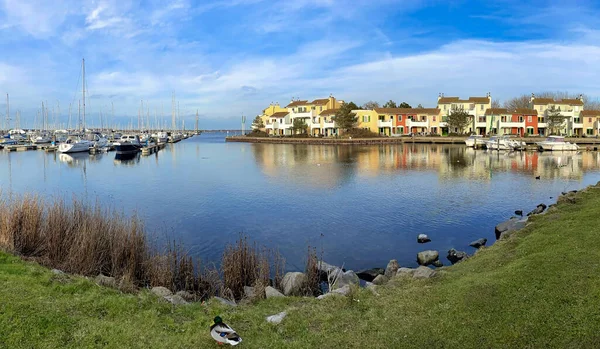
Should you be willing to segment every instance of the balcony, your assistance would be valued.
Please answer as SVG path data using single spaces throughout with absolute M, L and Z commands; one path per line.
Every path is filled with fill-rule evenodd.
M 410 119 L 407 123 L 407 126 L 410 127 L 427 127 L 429 126 L 427 121 L 410 121 Z
M 583 123 L 577 123 L 573 122 L 572 125 L 573 129 L 583 129 Z
M 313 112 L 311 111 L 308 111 L 304 112 L 293 112 L 289 114 L 291 118 L 310 118 L 313 116 Z
M 333 128 L 337 127 L 335 126 L 335 122 L 331 121 L 330 122 L 326 121 L 323 124 L 323 128 Z
M 391 121 L 386 121 L 378 120 L 377 125 L 378 127 L 383 128 L 387 127 L 391 128 L 393 126 L 393 122 L 390 120 Z
M 274 123 L 267 123 L 265 126 L 266 129 L 274 129 Z
M 500 121 L 499 126 L 500 124 L 500 128 L 514 127 L 518 128 L 521 127 L 525 127 L 525 122 L 511 122 L 513 121 L 508 122 L 504 122 Z

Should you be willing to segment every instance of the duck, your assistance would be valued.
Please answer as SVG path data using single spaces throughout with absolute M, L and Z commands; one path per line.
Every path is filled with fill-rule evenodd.
M 213 339 L 215 339 L 219 345 L 225 344 L 229 344 L 233 346 L 237 345 L 242 342 L 242 338 L 229 326 L 225 324 L 220 316 L 216 316 L 214 319 L 214 324 L 210 328 L 210 333 Z

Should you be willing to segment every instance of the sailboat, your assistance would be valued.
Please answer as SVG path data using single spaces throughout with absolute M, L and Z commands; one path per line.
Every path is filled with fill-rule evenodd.
M 62 153 L 68 153 L 89 152 L 90 147 L 94 147 L 94 142 L 89 140 L 84 137 L 77 135 L 73 136 L 70 136 L 65 142 L 60 144 L 58 150 Z M 82 86 L 83 108 L 83 117 L 84 123 L 83 128 L 85 131 L 85 59 L 82 59 Z

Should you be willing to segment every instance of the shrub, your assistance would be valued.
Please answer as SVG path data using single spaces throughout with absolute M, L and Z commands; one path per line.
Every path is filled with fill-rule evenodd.
M 248 133 L 244 136 L 249 137 L 269 137 L 268 133 L 267 133 L 264 131 L 256 129 L 255 129 Z
M 373 132 L 367 129 L 355 128 L 347 130 L 343 135 L 346 137 L 359 138 L 377 138 L 382 137 L 377 133 Z

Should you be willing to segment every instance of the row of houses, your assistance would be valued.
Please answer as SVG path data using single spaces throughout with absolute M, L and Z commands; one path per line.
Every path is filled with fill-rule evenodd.
M 457 97 L 449 97 L 439 94 L 436 108 L 375 108 L 370 110 L 360 109 L 353 111 L 358 118 L 357 127 L 386 136 L 399 136 L 411 134 L 426 134 L 471 133 L 485 135 L 535 135 L 544 136 L 550 133 L 547 116 L 550 110 L 558 111 L 566 119 L 558 129 L 558 133 L 569 136 L 596 136 L 600 134 L 600 110 L 584 110 L 584 102 L 581 94 L 578 98 L 557 100 L 549 98 L 539 98 L 532 94 L 528 108 L 511 110 L 504 108 L 492 108 L 492 98 L 490 92 L 484 97 L 471 97 L 464 99 Z M 339 129 L 334 120 L 334 115 L 345 102 L 330 95 L 329 98 L 310 100 L 293 100 L 285 107 L 272 103 L 260 116 L 265 126 L 264 129 L 268 134 L 280 136 L 293 134 L 293 123 L 295 119 L 301 119 L 306 123 L 308 132 L 311 136 L 339 136 Z M 446 122 L 448 115 L 457 110 L 464 111 L 470 115 L 468 126 L 461 130 L 449 128 Z

